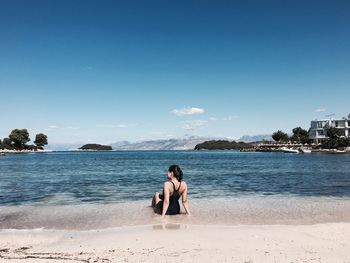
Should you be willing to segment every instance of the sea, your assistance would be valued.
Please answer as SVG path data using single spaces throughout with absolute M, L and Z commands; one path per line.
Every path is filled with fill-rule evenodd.
M 113 151 L 109 152 L 57 152 L 18 154 L 8 154 L 0 158 L 0 229 L 30 229 L 37 228 L 60 229 L 90 229 L 153 224 L 160 220 L 158 215 L 154 214 L 150 206 L 153 193 L 161 190 L 166 177 L 168 167 L 173 164 L 180 165 L 189 188 L 189 199 L 192 216 L 187 216 L 183 214 L 167 218 L 171 222 L 179 222 L 185 224 L 218 224 L 222 225 L 249 224 L 308 224 L 330 222 L 350 222 L 350 154 L 326 154 L 318 153 L 306 154 L 224 151 Z

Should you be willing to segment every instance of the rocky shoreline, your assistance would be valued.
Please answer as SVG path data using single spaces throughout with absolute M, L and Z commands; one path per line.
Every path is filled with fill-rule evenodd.
M 18 150 L 2 149 L 0 149 L 0 156 L 7 155 L 5 154 L 12 153 L 18 154 L 25 153 L 40 153 L 53 152 L 50 150 L 44 150 L 38 149 L 30 150 L 26 149 Z
M 321 149 L 315 148 L 311 146 L 304 146 L 300 144 L 259 144 L 252 148 L 242 149 L 239 151 L 244 152 L 275 152 L 296 153 L 322 153 L 337 154 L 350 153 L 350 147 L 341 148 L 335 149 Z

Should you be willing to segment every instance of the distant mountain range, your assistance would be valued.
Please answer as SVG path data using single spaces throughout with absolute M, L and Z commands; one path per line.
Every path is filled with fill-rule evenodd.
M 207 140 L 212 140 L 213 138 L 206 137 L 192 136 L 185 136 L 180 138 L 165 139 L 153 140 L 147 140 L 138 142 L 134 142 L 122 141 L 110 144 L 114 150 L 193 150 L 196 144 L 203 142 Z
M 205 137 L 189 135 L 184 135 L 183 137 L 177 138 L 165 139 L 151 140 L 147 140 L 135 142 L 125 141 L 120 141 L 110 144 L 113 150 L 172 150 L 193 150 L 196 145 L 203 142 L 213 140 L 225 140 L 232 141 L 232 138 L 218 137 Z M 75 143 L 73 144 L 50 144 L 44 149 L 59 151 L 76 150 L 85 143 Z M 253 136 L 245 135 L 234 141 L 249 142 L 253 142 L 265 140 L 272 140 L 271 135 L 257 135 Z
M 186 135 L 179 138 L 166 139 L 152 140 L 148 140 L 137 142 L 121 141 L 111 144 L 113 150 L 193 150 L 196 145 L 203 142 L 213 140 L 224 140 L 233 141 L 229 138 L 219 137 L 208 137 L 192 136 Z M 235 141 L 248 142 L 254 142 L 266 140 L 272 140 L 271 135 L 258 135 L 252 136 L 246 135 Z
M 271 134 L 264 134 L 260 135 L 253 135 L 255 136 L 246 135 L 242 136 L 238 141 L 247 142 L 252 142 L 265 141 L 263 140 L 268 141 L 273 141 L 272 136 Z

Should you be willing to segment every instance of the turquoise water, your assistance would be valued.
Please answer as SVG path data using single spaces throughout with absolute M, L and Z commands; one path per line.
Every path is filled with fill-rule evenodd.
M 174 163 L 183 167 L 184 177 L 189 186 L 189 199 L 192 216 L 177 215 L 165 219 L 170 222 L 184 224 L 214 224 L 225 225 L 248 224 L 310 224 L 328 222 L 350 222 L 350 155 L 255 153 L 243 153 L 232 151 L 158 151 L 152 152 L 138 151 L 136 152 L 62 152 L 27 154 L 10 154 L 0 158 L 0 229 L 31 229 L 36 228 L 59 229 L 97 229 L 133 225 L 159 224 L 161 219 L 149 206 L 153 193 L 160 190 L 166 178 L 167 167 Z
M 166 172 L 169 165 L 178 163 L 184 171 L 184 179 L 189 185 L 190 199 L 233 198 L 245 196 L 260 196 L 339 197 L 350 197 L 350 154 L 340 155 L 314 154 L 254 153 L 242 153 L 234 151 L 131 151 L 129 152 L 60 152 L 29 154 L 10 154 L 0 158 L 0 205 L 21 205 L 54 204 L 58 205 L 116 203 L 131 201 L 149 200 L 155 191 L 160 191 L 163 183 L 166 179 Z

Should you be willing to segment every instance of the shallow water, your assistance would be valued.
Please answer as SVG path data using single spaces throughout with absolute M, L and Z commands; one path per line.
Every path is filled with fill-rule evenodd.
M 282 197 L 240 197 L 232 199 L 198 199 L 190 202 L 192 213 L 191 217 L 184 214 L 166 217 L 166 222 L 180 224 L 211 225 L 253 225 L 262 224 L 266 225 L 277 224 L 310 224 L 332 222 L 350 222 L 350 199 L 346 198 Z M 128 203 L 102 204 L 60 205 L 34 206 L 30 205 L 20 206 L 0 206 L 0 229 L 33 229 L 37 228 L 86 230 L 140 225 L 156 225 L 164 222 L 159 215 L 154 214 L 147 201 L 136 201 Z
M 191 224 L 220 224 L 224 225 L 241 224 L 309 224 L 327 222 L 350 222 L 350 155 L 255 153 L 243 153 L 231 151 L 163 151 L 151 152 L 139 151 L 137 152 L 59 152 L 40 154 L 11 154 L 0 158 L 0 229 L 14 228 L 18 229 L 35 228 L 64 229 L 96 229 L 120 226 L 156 224 L 160 223 L 160 217 L 154 214 L 149 206 L 153 193 L 160 190 L 165 179 L 168 166 L 175 163 L 183 167 L 184 177 L 189 186 L 189 198 L 193 216 L 180 215 L 166 218 L 170 223 Z

